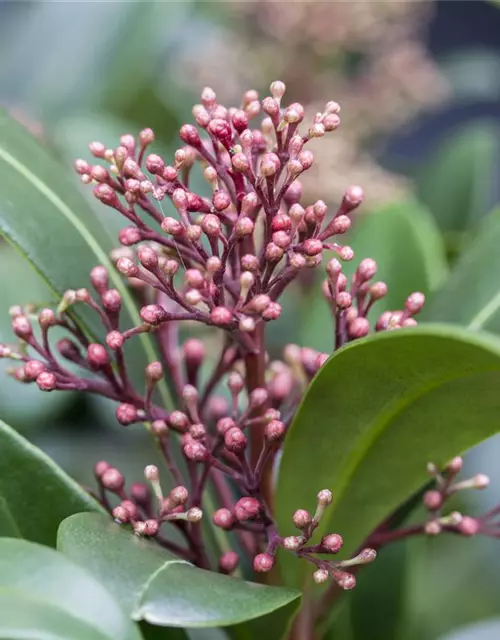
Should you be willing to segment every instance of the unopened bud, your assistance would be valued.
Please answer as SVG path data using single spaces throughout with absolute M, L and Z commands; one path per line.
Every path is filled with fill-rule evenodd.
M 197 523 L 201 521 L 203 517 L 203 512 L 200 508 L 196 507 L 191 507 L 186 513 L 186 520 L 189 522 L 193 523 Z
M 332 493 L 328 489 L 324 489 L 319 492 L 317 496 L 317 500 L 319 505 L 324 507 L 328 506 L 332 503 L 333 499 Z
M 91 367 L 97 370 L 101 369 L 105 367 L 110 364 L 110 359 L 109 355 L 107 351 L 103 345 L 97 343 L 93 343 L 88 346 L 87 353 L 87 359 Z
M 480 526 L 479 522 L 475 519 L 468 516 L 463 516 L 460 522 L 457 526 L 458 531 L 462 534 L 468 536 L 472 536 L 478 533 Z
M 424 530 L 427 535 L 431 535 L 433 536 L 437 535 L 442 532 L 442 528 L 441 526 L 437 520 L 433 520 L 428 522 L 425 524 Z
M 239 521 L 245 521 L 255 519 L 258 517 L 261 511 L 261 506 L 258 500 L 252 497 L 244 497 L 238 500 L 234 508 L 234 514 L 235 518 Z
M 329 576 L 329 572 L 325 569 L 321 569 L 321 568 L 316 570 L 313 574 L 313 579 L 316 584 L 321 584 L 325 583 L 328 580 Z
M 143 321 L 154 326 L 159 324 L 165 320 L 169 316 L 162 307 L 158 305 L 148 305 L 140 308 L 140 315 Z
M 268 441 L 273 442 L 278 442 L 284 437 L 286 430 L 284 423 L 278 420 L 272 420 L 266 425 L 265 430 L 265 436 Z
M 224 435 L 224 442 L 225 446 L 230 452 L 238 454 L 242 453 L 246 449 L 247 445 L 247 439 L 243 432 L 240 428 L 235 426 L 226 431 Z
M 55 390 L 57 386 L 57 382 L 55 374 L 45 371 L 38 375 L 36 379 L 36 383 L 40 389 L 40 390 L 48 392 Z
M 266 553 L 256 555 L 253 561 L 253 565 L 254 571 L 261 573 L 265 572 L 269 572 L 274 566 L 275 562 L 274 558 L 270 555 Z
M 138 421 L 138 411 L 134 405 L 127 403 L 121 403 L 117 408 L 115 414 L 118 422 L 123 425 L 126 426 Z
M 405 303 L 405 308 L 410 314 L 414 315 L 418 314 L 421 310 L 425 302 L 425 297 L 423 293 L 417 292 L 413 292 L 407 299 Z
M 214 307 L 210 313 L 210 318 L 213 324 L 217 326 L 227 326 L 231 324 L 233 319 L 232 317 L 232 313 L 229 309 L 225 307 L 220 306 L 218 307 Z
M 424 504 L 427 509 L 431 511 L 438 510 L 442 506 L 443 500 L 442 496 L 440 492 L 436 490 L 430 490 L 425 492 L 423 500 Z
M 294 524 L 298 529 L 302 530 L 307 528 L 311 525 L 312 521 L 312 517 L 310 513 L 303 509 L 298 509 L 294 514 L 292 519 Z
M 100 478 L 101 482 L 105 489 L 114 492 L 119 492 L 123 489 L 125 482 L 123 475 L 115 468 L 109 467 L 102 475 Z
M 234 519 L 233 515 L 229 509 L 225 508 L 218 509 L 213 515 L 212 518 L 214 525 L 225 530 L 231 529 L 234 524 Z

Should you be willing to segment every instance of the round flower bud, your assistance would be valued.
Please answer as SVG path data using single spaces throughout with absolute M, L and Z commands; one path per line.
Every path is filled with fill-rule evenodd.
M 299 529 L 305 529 L 310 526 L 312 522 L 312 518 L 309 512 L 303 509 L 298 509 L 294 514 L 292 519 L 295 526 Z
M 240 428 L 235 426 L 227 430 L 224 434 L 224 442 L 225 446 L 230 452 L 238 454 L 242 453 L 246 449 L 247 445 L 247 439 L 243 432 Z
M 158 264 L 158 255 L 155 250 L 150 247 L 146 246 L 141 246 L 138 250 L 137 254 L 140 262 L 146 269 L 151 270 L 157 268 Z
M 436 490 L 430 490 L 425 492 L 423 500 L 425 507 L 429 510 L 433 511 L 438 509 L 442 506 L 443 500 L 442 496 L 440 492 Z
M 276 154 L 272 153 L 268 153 L 261 157 L 260 168 L 260 172 L 262 176 L 268 177 L 272 177 L 279 172 L 281 165 L 279 158 Z
M 387 286 L 385 282 L 376 282 L 370 287 L 369 291 L 370 295 L 373 300 L 377 300 L 381 299 L 387 295 L 387 290 L 388 290 Z
M 426 523 L 424 529 L 424 530 L 427 535 L 431 535 L 433 536 L 437 535 L 442 532 L 442 528 L 441 526 L 437 520 L 433 520 L 431 521 Z
M 119 492 L 123 489 L 125 482 L 123 475 L 115 468 L 109 467 L 102 475 L 100 478 L 101 482 L 105 489 L 114 492 Z
M 234 572 L 238 565 L 239 561 L 239 557 L 237 553 L 232 551 L 224 552 L 219 561 L 219 569 L 220 573 L 228 575 Z
M 236 110 L 232 115 L 232 123 L 235 129 L 239 133 L 241 133 L 248 128 L 248 117 L 244 110 Z
M 121 230 L 120 231 L 118 236 L 120 244 L 124 246 L 131 246 L 136 244 L 141 241 L 141 233 L 137 227 L 133 226 L 129 226 Z
M 362 187 L 355 185 L 351 185 L 353 186 L 348 187 L 344 195 L 344 199 L 347 204 L 350 205 L 350 209 L 354 208 L 360 205 L 364 198 L 364 193 Z
M 233 419 L 227 416 L 224 416 L 217 421 L 216 428 L 217 433 L 221 436 L 224 436 L 227 431 L 236 426 L 236 425 Z
M 270 442 L 278 442 L 284 437 L 286 429 L 284 423 L 278 420 L 272 420 L 265 426 L 265 435 L 266 439 Z
M 144 528 L 143 535 L 151 537 L 153 537 L 157 535 L 159 528 L 159 526 L 157 520 L 151 519 L 147 519 L 149 520 L 144 521 Z
M 135 277 L 139 274 L 139 269 L 137 265 L 130 259 L 125 257 L 121 257 L 117 262 L 116 266 L 119 272 L 127 277 Z
M 115 191 L 110 185 L 104 183 L 100 183 L 93 189 L 94 196 L 104 204 L 108 206 L 115 207 L 119 207 L 120 203 Z
M 169 424 L 176 430 L 185 430 L 189 424 L 189 420 L 186 414 L 180 411 L 176 410 L 169 415 L 168 420 Z
M 275 562 L 274 558 L 270 555 L 266 553 L 256 555 L 253 561 L 253 567 L 254 571 L 259 572 L 269 572 L 274 566 Z
M 405 303 L 405 308 L 409 313 L 413 315 L 418 314 L 421 310 L 423 306 L 425 301 L 425 297 L 423 293 L 417 292 L 413 292 L 407 299 Z
M 196 507 L 191 507 L 186 513 L 186 517 L 187 521 L 192 523 L 196 523 L 200 522 L 203 516 L 203 512 L 200 508 Z
M 206 214 L 203 218 L 200 225 L 204 233 L 208 236 L 212 237 L 216 237 L 220 235 L 221 231 L 221 224 L 219 219 L 216 215 L 212 214 Z
M 452 459 L 446 466 L 446 471 L 448 471 L 455 474 L 459 473 L 462 469 L 463 465 L 463 458 L 459 456 L 457 456 Z
M 281 305 L 275 302 L 271 302 L 265 310 L 263 311 L 262 316 L 263 320 L 268 321 L 276 320 L 280 317 L 281 313 Z
M 110 468 L 111 466 L 108 462 L 104 461 L 98 461 L 94 466 L 94 474 L 96 478 L 96 479 L 100 479 L 106 470 Z
M 231 161 L 233 168 L 237 171 L 242 172 L 247 172 L 250 168 L 250 164 L 248 159 L 245 154 L 241 152 L 237 152 L 232 158 Z
M 297 551 L 303 543 L 301 538 L 297 536 L 288 536 L 283 539 L 283 547 L 289 551 Z
M 323 249 L 323 244 L 320 239 L 315 239 L 311 238 L 311 239 L 306 240 L 303 244 L 305 254 L 309 256 L 313 256 L 317 255 L 321 253 Z
M 329 553 L 338 553 L 341 548 L 342 548 L 343 544 L 343 538 L 338 534 L 332 533 L 334 534 L 328 534 L 324 536 L 321 541 L 321 545 L 324 550 Z
M 220 306 L 218 307 L 214 307 L 210 313 L 210 318 L 213 324 L 217 326 L 229 326 L 232 322 L 232 313 L 229 309 L 225 307 Z
M 318 504 L 325 507 L 330 505 L 332 503 L 333 499 L 332 493 L 328 489 L 324 489 L 319 492 L 317 496 Z
M 169 497 L 171 501 L 175 506 L 182 505 L 186 504 L 188 500 L 189 496 L 189 492 L 185 486 L 177 486 L 170 491 Z
M 487 475 L 483 474 L 478 474 L 472 478 L 474 488 L 479 489 L 484 489 L 489 486 L 490 482 L 490 478 Z
M 225 530 L 230 530 L 233 526 L 235 521 L 233 515 L 229 509 L 225 508 L 218 509 L 213 515 L 212 518 L 214 525 Z
M 56 376 L 52 372 L 44 371 L 38 375 L 36 379 L 36 383 L 41 390 L 47 392 L 55 390 L 57 386 Z
M 89 149 L 93 156 L 96 157 L 100 158 L 104 158 L 104 156 L 106 149 L 105 145 L 103 143 L 96 141 L 92 141 L 94 142 L 89 143 Z
M 260 407 L 264 405 L 268 400 L 269 395 L 267 389 L 258 387 L 252 390 L 249 397 L 249 405 L 251 409 L 255 409 Z
M 182 235 L 184 232 L 184 227 L 181 222 L 180 222 L 174 218 L 170 217 L 165 217 L 161 223 L 161 227 L 164 232 L 175 237 Z
M 125 524 L 129 522 L 130 518 L 129 513 L 127 509 L 121 505 L 119 505 L 113 509 L 112 514 L 113 518 L 120 524 Z
M 105 341 L 108 347 L 113 350 L 118 350 L 123 346 L 124 342 L 124 338 L 122 334 L 117 330 L 113 330 L 107 334 Z
M 147 484 L 141 483 L 136 482 L 131 485 L 129 492 L 131 497 L 133 501 L 139 505 L 147 507 L 151 498 L 151 488 Z
M 252 497 L 243 497 L 238 500 L 234 508 L 234 514 L 235 518 L 239 521 L 244 521 L 256 519 L 259 515 L 261 510 L 261 506 L 258 500 Z
M 160 381 L 163 377 L 163 368 L 161 362 L 156 361 L 147 365 L 145 370 L 146 378 L 150 381 L 154 383 Z
M 104 309 L 109 313 L 117 313 L 120 311 L 122 304 L 122 299 L 121 295 L 118 290 L 114 289 L 110 289 L 102 293 L 102 298 L 101 298 Z
M 356 580 L 355 576 L 349 573 L 345 572 L 337 572 L 341 575 L 336 575 L 335 578 L 338 585 L 340 587 L 344 590 L 352 590 L 356 585 Z
M 356 339 L 364 337 L 369 334 L 370 326 L 369 322 L 366 318 L 358 317 L 348 324 L 347 330 L 348 334 L 351 339 Z
M 281 99 L 284 94 L 286 90 L 286 86 L 284 82 L 277 80 L 278 81 L 273 81 L 270 86 L 270 91 L 272 96 L 278 101 Z
M 205 426 L 201 423 L 196 423 L 191 425 L 189 429 L 189 433 L 194 440 L 199 440 L 203 439 L 206 435 L 206 430 Z
M 16 315 L 12 321 L 12 330 L 19 338 L 24 339 L 29 339 L 32 335 L 33 332 L 31 324 L 27 317 L 24 315 Z
M 159 324 L 166 319 L 168 315 L 162 307 L 158 305 L 148 305 L 140 308 L 140 315 L 143 321 L 154 326 Z
M 339 309 L 348 309 L 352 304 L 352 295 L 345 291 L 340 291 L 335 298 L 335 302 Z
M 93 343 L 88 346 L 87 353 L 87 359 L 91 367 L 98 370 L 103 368 L 110 364 L 110 358 L 108 353 L 103 345 L 95 343 Z
M 44 363 L 38 360 L 29 360 L 24 366 L 24 373 L 26 381 L 35 381 L 40 375 L 46 371 L 46 367 Z
M 139 134 L 139 142 L 141 147 L 144 147 L 149 145 L 153 143 L 155 139 L 154 131 L 150 128 L 146 128 L 142 130 L 141 130 Z
M 166 422 L 160 419 L 152 421 L 151 427 L 151 431 L 153 435 L 159 438 L 165 437 L 169 434 L 169 429 Z
M 138 411 L 134 405 L 127 403 L 121 403 L 116 409 L 115 414 L 118 422 L 123 425 L 126 426 L 133 423 L 138 421 Z
M 187 444 L 183 447 L 183 451 L 185 456 L 189 461 L 196 462 L 202 462 L 206 461 L 209 457 L 209 453 L 207 449 L 204 445 L 199 442 L 194 441 Z
M 219 191 L 215 191 L 212 197 L 212 201 L 215 209 L 218 211 L 222 211 L 226 209 L 230 206 L 231 202 L 231 198 L 227 192 L 222 190 L 217 190 Z
M 462 534 L 468 536 L 472 536 L 478 533 L 480 526 L 479 522 L 475 519 L 468 516 L 463 516 L 461 520 L 457 526 L 458 531 Z
M 158 482 L 159 480 L 159 471 L 157 466 L 155 465 L 147 465 L 144 470 L 144 474 L 145 478 L 148 482 Z
M 329 572 L 325 569 L 321 569 L 321 568 L 316 570 L 313 574 L 313 579 L 316 584 L 321 584 L 325 583 L 328 580 L 329 576 Z
M 195 126 L 188 124 L 186 124 L 181 127 L 179 135 L 180 139 L 185 143 L 194 147 L 197 148 L 201 146 L 201 141 L 200 136 Z

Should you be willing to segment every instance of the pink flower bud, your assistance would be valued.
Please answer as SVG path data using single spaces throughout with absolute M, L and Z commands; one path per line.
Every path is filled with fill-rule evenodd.
M 344 590 L 351 590 L 355 588 L 356 584 L 356 579 L 354 575 L 346 572 L 340 572 L 336 571 L 334 577 L 338 585 L 338 586 Z
M 280 107 L 278 101 L 271 97 L 265 97 L 262 102 L 262 108 L 265 113 L 270 116 L 274 123 L 279 118 L 280 112 Z
M 427 535 L 431 535 L 433 536 L 437 535 L 442 532 L 442 528 L 441 526 L 437 520 L 433 520 L 431 521 L 426 523 L 424 529 L 424 530 Z
M 159 471 L 157 466 L 155 465 L 147 465 L 144 470 L 144 476 L 147 481 L 151 483 L 155 483 L 159 482 Z
M 252 390 L 249 397 L 249 404 L 251 409 L 255 409 L 263 406 L 268 400 L 269 395 L 267 389 L 258 387 Z
M 104 158 L 104 156 L 106 149 L 105 145 L 103 143 L 96 141 L 94 141 L 89 144 L 89 149 L 93 156 L 96 157 L 100 158 Z
M 239 561 L 239 557 L 237 553 L 232 551 L 224 552 L 219 561 L 219 571 L 223 574 L 228 575 L 234 572 L 238 565 Z
M 336 129 L 340 124 L 340 117 L 336 114 L 332 113 L 325 116 L 323 119 L 322 123 L 326 132 L 330 132 Z
M 218 118 L 213 118 L 210 122 L 208 126 L 208 130 L 211 135 L 218 140 L 227 148 L 231 147 L 232 141 L 232 135 L 231 128 L 228 122 L 222 119 Z
M 202 462 L 206 461 L 209 457 L 209 453 L 207 449 L 204 445 L 197 441 L 186 444 L 183 448 L 183 452 L 188 461 L 197 462 Z
M 319 505 L 325 507 L 330 505 L 333 501 L 333 497 L 331 491 L 327 489 L 325 489 L 320 491 L 317 495 L 318 506 Z
M 235 227 L 235 231 L 239 238 L 240 237 L 248 236 L 252 234 L 254 230 L 254 222 L 249 217 L 243 216 L 237 220 Z
M 294 514 L 292 519 L 294 524 L 298 529 L 302 530 L 308 528 L 312 522 L 312 518 L 309 512 L 303 509 L 298 509 Z
M 156 361 L 147 365 L 145 372 L 147 379 L 153 383 L 160 381 L 163 377 L 163 368 L 161 362 Z
M 271 321 L 276 320 L 280 317 L 281 313 L 281 305 L 276 302 L 271 302 L 268 306 L 262 313 L 262 317 L 264 321 Z
M 159 324 L 167 319 L 168 315 L 166 311 L 162 307 L 158 305 L 148 305 L 140 308 L 140 315 L 143 321 L 154 326 Z
M 236 171 L 243 172 L 247 172 L 250 168 L 250 164 L 248 159 L 244 153 L 238 152 L 232 157 L 231 162 L 233 167 Z
M 112 515 L 115 520 L 119 523 L 124 524 L 129 523 L 130 519 L 129 513 L 127 509 L 121 505 L 119 505 L 112 510 Z
M 344 201 L 348 206 L 348 210 L 352 210 L 358 206 L 363 202 L 364 198 L 364 193 L 361 187 L 356 185 L 351 185 L 353 186 L 348 187 L 344 195 Z
M 254 212 L 256 208 L 259 204 L 259 200 L 255 192 L 250 192 L 244 196 L 241 202 L 241 212 L 243 216 L 251 216 Z
M 120 244 L 124 246 L 131 246 L 141 241 L 142 237 L 141 233 L 137 227 L 130 226 L 125 228 L 120 231 L 118 236 Z
M 102 474 L 100 478 L 101 482 L 105 489 L 114 492 L 121 492 L 124 486 L 125 481 L 123 476 L 116 468 L 110 467 Z
M 324 536 L 321 541 L 321 545 L 324 550 L 329 553 L 338 553 L 343 545 L 343 538 L 338 534 L 334 533 L 332 534 L 328 534 Z
M 275 562 L 274 558 L 270 555 L 266 553 L 256 555 L 253 561 L 253 567 L 254 571 L 261 573 L 265 572 L 269 572 L 274 566 Z
M 229 509 L 225 508 L 218 509 L 213 515 L 212 518 L 214 525 L 225 530 L 230 530 L 233 526 L 235 521 L 233 515 Z
M 88 346 L 87 353 L 87 359 L 91 367 L 97 370 L 101 369 L 106 366 L 110 364 L 110 360 L 109 355 L 104 346 L 96 343 L 93 343 Z
M 230 452 L 238 454 L 242 453 L 246 449 L 247 445 L 247 439 L 242 430 L 238 427 L 233 427 L 225 432 L 224 437 L 224 442 L 225 446 Z
M 155 250 L 150 247 L 146 246 L 141 246 L 138 250 L 138 256 L 139 260 L 144 267 L 149 270 L 155 270 L 158 266 L 158 255 Z
M 219 190 L 214 192 L 212 200 L 214 207 L 217 211 L 222 211 L 226 209 L 230 206 L 231 202 L 231 198 L 227 192 L 222 190 Z
M 184 227 L 181 222 L 171 217 L 167 217 L 162 220 L 161 227 L 164 232 L 175 237 L 184 234 Z
M 233 322 L 232 313 L 229 309 L 225 307 L 220 306 L 218 307 L 214 307 L 210 313 L 210 318 L 213 324 L 217 326 L 228 326 Z
M 443 500 L 442 496 L 440 492 L 436 490 L 430 490 L 425 492 L 423 500 L 425 506 L 428 510 L 433 511 L 438 509 L 442 506 Z
M 278 420 L 272 420 L 265 426 L 265 436 L 268 441 L 273 442 L 278 442 L 284 437 L 286 430 L 284 423 Z
M 286 232 L 282 231 L 278 231 L 272 234 L 272 242 L 277 246 L 282 249 L 286 249 L 291 243 L 291 238 Z
M 109 348 L 113 350 L 117 350 L 121 348 L 124 343 L 124 338 L 122 334 L 117 330 L 113 330 L 107 334 L 106 339 L 106 344 Z
M 312 165 L 314 161 L 314 156 L 312 152 L 308 150 L 305 150 L 300 152 L 298 156 L 298 160 L 302 166 L 302 170 L 305 171 L 309 169 Z
M 92 285 L 97 292 L 101 294 L 105 290 L 109 287 L 109 275 L 107 269 L 101 265 L 97 265 L 91 270 L 90 274 L 90 278 Z
M 284 254 L 284 250 L 273 242 L 271 242 L 266 245 L 265 254 L 265 259 L 270 262 L 276 263 L 280 261 Z
M 321 584 L 325 583 L 328 579 L 330 574 L 329 573 L 326 569 L 321 568 L 316 570 L 313 574 L 313 579 L 316 584 Z
M 74 163 L 74 167 L 76 172 L 80 175 L 90 174 L 91 170 L 91 165 L 90 167 L 89 163 L 82 159 L 77 159 Z
M 205 426 L 201 423 L 196 423 L 191 425 L 189 429 L 189 433 L 194 440 L 202 440 L 206 435 L 206 430 Z
M 169 424 L 176 430 L 185 430 L 188 426 L 189 420 L 186 414 L 180 411 L 176 410 L 169 415 L 168 420 Z
M 260 172 L 262 176 L 268 177 L 272 177 L 279 172 L 281 165 L 279 158 L 276 154 L 272 153 L 266 153 L 262 158 L 260 164 Z
M 237 427 L 233 419 L 227 416 L 224 416 L 217 421 L 216 430 L 220 436 L 224 436 L 226 432 L 232 428 Z
M 103 183 L 109 181 L 110 177 L 108 170 L 104 167 L 100 165 L 95 165 L 91 167 L 91 171 L 90 176 L 97 182 Z
M 490 479 L 487 475 L 483 474 L 478 474 L 472 478 L 473 486 L 476 489 L 484 489 L 489 486 L 490 483 Z
M 187 368 L 188 367 L 192 370 L 197 370 L 204 360 L 206 353 L 205 347 L 202 341 L 194 338 L 186 341 L 183 346 L 183 353 Z
M 22 339 L 29 339 L 32 335 L 33 332 L 31 324 L 27 317 L 24 315 L 18 315 L 13 318 L 12 323 L 12 329 L 16 336 Z
M 321 240 L 311 238 L 311 239 L 306 240 L 303 244 L 304 249 L 304 253 L 309 256 L 313 256 L 321 254 L 323 247 Z
M 186 513 L 186 519 L 187 521 L 192 523 L 196 523 L 200 522 L 203 516 L 203 512 L 200 508 L 196 507 L 191 507 Z
M 258 517 L 261 511 L 261 506 L 258 500 L 252 497 L 244 497 L 238 500 L 234 508 L 234 516 L 239 522 L 255 519 Z
M 115 208 L 120 206 L 120 203 L 115 191 L 111 186 L 107 184 L 101 183 L 96 186 L 93 191 L 95 197 L 99 200 L 104 204 Z
M 373 300 L 377 300 L 381 299 L 387 295 L 387 286 L 385 282 L 376 282 L 370 287 L 369 291 L 370 295 Z
M 121 257 L 117 262 L 116 266 L 118 271 L 123 275 L 127 277 L 135 277 L 139 274 L 139 269 L 137 265 L 130 259 L 125 257 Z
M 159 528 L 158 522 L 156 520 L 152 519 L 147 519 L 149 520 L 144 521 L 144 528 L 143 535 L 150 537 L 153 537 L 157 535 Z
M 40 389 L 47 392 L 55 390 L 57 386 L 56 377 L 52 372 L 44 371 L 38 375 L 36 379 L 36 383 Z
M 35 381 L 40 375 L 46 371 L 46 368 L 44 363 L 38 360 L 29 360 L 24 366 L 24 375 L 26 381 Z
M 303 106 L 299 103 L 292 103 L 284 110 L 283 118 L 287 123 L 291 124 L 295 124 L 299 123 L 303 120 L 304 116 L 304 110 Z
M 108 462 L 104 461 L 98 461 L 94 466 L 94 474 L 97 479 L 100 479 L 106 470 L 110 468 L 111 465 Z
M 141 147 L 145 147 L 153 143 L 155 139 L 154 131 L 150 128 L 144 128 L 139 134 L 139 142 Z
M 405 303 L 405 309 L 412 315 L 418 314 L 421 310 L 425 302 L 425 297 L 423 293 L 417 292 L 413 292 L 407 299 Z
M 188 124 L 186 124 L 181 127 L 180 132 L 180 138 L 183 142 L 196 148 L 199 148 L 201 145 L 201 141 L 200 136 L 195 126 Z
M 109 289 L 103 293 L 101 298 L 103 306 L 106 311 L 110 313 L 117 313 L 120 311 L 122 303 L 122 299 L 121 295 L 118 290 L 114 289 Z
M 121 403 L 116 409 L 115 414 L 118 422 L 123 425 L 126 426 L 138 421 L 138 412 L 135 406 L 131 404 L 127 403 Z
M 216 237 L 220 235 L 221 231 L 221 224 L 219 219 L 216 215 L 212 214 L 206 214 L 203 218 L 200 225 L 207 236 Z
M 347 330 L 348 334 L 351 339 L 356 339 L 364 337 L 369 334 L 370 326 L 369 322 L 366 318 L 358 317 L 348 324 Z M 337 294 L 340 296 L 341 294 Z
M 459 456 L 457 456 L 452 459 L 446 466 L 446 470 L 450 472 L 455 474 L 459 473 L 462 469 L 463 465 L 463 458 Z
M 462 534 L 468 536 L 472 536 L 478 533 L 480 526 L 479 522 L 475 519 L 468 516 L 463 516 L 461 520 L 457 526 L 458 531 Z

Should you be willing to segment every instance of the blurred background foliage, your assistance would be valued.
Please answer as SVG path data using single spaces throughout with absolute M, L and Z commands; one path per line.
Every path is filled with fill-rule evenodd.
M 494 3 L 381 0 L 362 2 L 334 2 L 261 0 L 234 2 L 186 1 L 180 2 L 0 2 L 0 103 L 58 156 L 70 175 L 74 157 L 88 157 L 86 143 L 96 138 L 113 147 L 120 134 L 151 126 L 167 155 L 174 153 L 178 126 L 190 118 L 191 107 L 205 84 L 214 87 L 220 100 L 237 104 L 244 89 L 257 88 L 263 95 L 273 78 L 286 81 L 289 99 L 303 101 L 311 115 L 329 98 L 342 104 L 341 128 L 315 146 L 316 165 L 304 183 L 307 199 L 321 198 L 334 208 L 348 184 L 362 184 L 367 198 L 349 239 L 359 258 L 375 257 L 391 293 L 378 310 L 400 308 L 408 292 L 419 289 L 430 295 L 442 285 L 449 269 L 465 270 L 482 255 L 481 234 L 490 236 L 487 283 L 469 278 L 469 286 L 490 291 L 500 289 L 495 231 L 500 239 L 500 215 L 486 218 L 500 201 L 499 159 L 500 143 L 500 13 Z M 495 541 L 447 539 L 411 541 L 381 555 L 335 618 L 331 638 L 363 637 L 372 640 L 464 640 L 500 637 L 500 556 Z M 113 409 L 107 402 L 68 394 L 44 394 L 2 375 L 0 390 L 0 416 L 34 440 L 83 483 L 91 481 L 91 467 L 97 458 L 107 458 L 137 479 L 146 463 L 154 462 L 155 451 L 144 434 L 115 425 Z M 273 356 L 289 341 L 329 351 L 332 347 L 332 328 L 319 288 L 305 279 L 285 298 L 282 320 L 268 329 Z M 0 245 L 0 341 L 10 341 L 9 306 L 50 300 L 50 293 L 12 248 Z M 493 488 L 470 504 L 456 505 L 477 512 L 496 502 L 491 495 L 500 485 L 499 438 L 473 451 L 466 461 L 469 469 L 491 474 Z M 461 302 L 466 306 L 468 291 L 444 285 L 438 318 L 465 323 Z M 122 222 L 92 203 L 108 230 L 115 233 Z M 487 326 L 496 332 L 499 321 Z

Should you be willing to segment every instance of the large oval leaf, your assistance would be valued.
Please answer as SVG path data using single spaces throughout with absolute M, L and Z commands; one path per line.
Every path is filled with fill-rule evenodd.
M 21 125 L 0 111 L 0 234 L 4 236 L 25 256 L 58 296 L 68 289 L 87 286 L 90 269 L 98 263 L 108 266 L 113 284 L 122 293 L 128 326 L 141 324 L 137 307 L 119 275 L 110 264 L 108 252 L 113 246 L 112 241 L 84 199 L 66 177 L 65 171 L 30 135 Z M 156 359 L 151 336 L 142 333 L 137 342 L 131 340 L 130 355 L 136 357 L 136 349 L 141 348 L 142 364 Z M 87 313 L 82 304 L 75 308 L 95 335 L 102 335 L 103 330 L 95 313 Z M 170 399 L 167 387 L 163 380 L 161 388 L 164 401 L 169 405 Z
M 0 638 L 41 638 L 50 637 L 79 640 L 109 639 L 116 640 L 138 640 L 140 636 L 138 629 L 123 612 L 117 602 L 95 578 L 61 554 L 44 546 L 22 540 L 2 538 L 0 542 Z M 9 605 L 17 615 L 9 615 Z
M 291 532 L 291 516 L 296 508 L 313 508 L 315 495 L 321 488 L 330 488 L 334 494 L 334 502 L 319 526 L 319 532 L 338 531 L 344 536 L 346 553 L 352 553 L 370 532 L 425 482 L 427 461 L 442 463 L 500 430 L 500 341 L 493 336 L 479 335 L 451 326 L 429 326 L 380 334 L 351 344 L 337 352 L 321 370 L 313 382 L 288 432 L 280 467 L 276 499 L 277 518 L 282 535 Z M 298 562 L 285 564 L 289 582 L 295 585 L 298 580 Z
M 421 319 L 433 322 L 450 322 L 460 324 L 473 329 L 485 329 L 498 333 L 500 329 L 500 254 L 498 249 L 500 245 L 500 208 L 491 214 L 482 224 L 478 233 L 468 250 L 464 252 L 455 266 L 450 276 L 441 288 L 437 290 L 423 311 Z
M 11 537 L 13 530 L 17 530 L 19 536 L 50 546 L 55 546 L 58 526 L 63 519 L 74 513 L 82 511 L 95 511 L 100 509 L 98 503 L 94 500 L 55 464 L 51 459 L 0 420 L 0 496 L 2 511 L 10 514 L 9 526 L 3 521 L 0 533 L 4 531 Z
M 200 569 L 177 559 L 154 544 L 138 539 L 122 528 L 101 516 L 83 513 L 71 516 L 61 524 L 58 537 L 58 548 L 76 562 L 87 568 L 115 595 L 125 609 L 135 620 L 143 620 L 156 625 L 178 627 L 213 627 L 234 625 L 244 621 L 263 616 L 298 599 L 301 594 L 294 590 L 271 587 L 243 581 Z
M 361 260 L 368 257 L 376 260 L 378 267 L 377 280 L 385 281 L 388 286 L 388 295 L 375 305 L 370 315 L 372 320 L 385 310 L 401 309 L 407 296 L 414 291 L 429 292 L 439 286 L 446 275 L 447 271 L 444 247 L 438 230 L 430 213 L 416 200 L 392 205 L 366 215 L 358 221 L 351 236 L 346 240 L 355 250 L 355 260 L 344 265 L 344 273 L 350 277 Z M 308 306 L 302 325 L 301 344 L 323 351 L 331 351 L 333 338 L 331 313 L 318 287 L 312 302 L 312 308 Z

